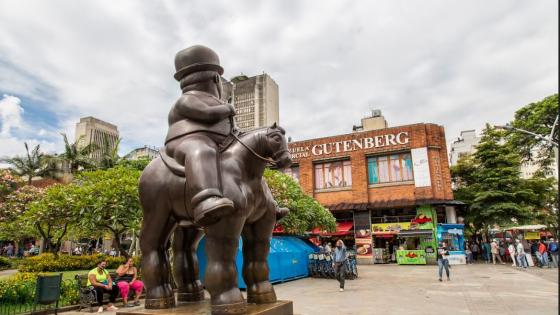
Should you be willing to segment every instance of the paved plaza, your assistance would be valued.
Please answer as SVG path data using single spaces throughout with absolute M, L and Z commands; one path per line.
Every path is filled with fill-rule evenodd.
M 332 314 L 464 314 L 558 314 L 558 269 L 543 269 L 535 268 L 525 271 L 516 269 L 508 265 L 475 264 L 469 265 L 451 266 L 451 281 L 439 282 L 437 278 L 437 266 L 409 266 L 387 265 L 359 266 L 360 279 L 347 281 L 345 292 L 338 292 L 338 286 L 335 280 L 309 278 L 280 284 L 275 286 L 277 294 L 280 298 L 293 300 L 295 314 L 317 314 L 325 315 Z

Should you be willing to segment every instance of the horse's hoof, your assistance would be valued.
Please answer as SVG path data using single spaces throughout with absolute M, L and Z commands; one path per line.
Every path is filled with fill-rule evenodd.
M 255 293 L 248 293 L 247 298 L 247 303 L 263 304 L 270 303 L 274 303 L 278 300 L 274 291 L 270 291 L 272 292 L 259 293 L 261 294 Z
M 214 315 L 231 315 L 246 314 L 247 312 L 247 306 L 246 302 L 239 302 L 237 303 L 229 304 L 215 305 L 211 305 L 211 314 Z
M 145 303 L 145 308 L 148 309 L 166 309 L 175 307 L 176 305 L 174 296 L 169 296 L 171 297 L 157 298 L 154 299 L 146 298 Z
M 203 301 L 205 297 L 204 290 L 198 290 L 200 291 L 192 292 L 179 292 L 177 296 L 177 300 L 180 302 L 194 302 Z

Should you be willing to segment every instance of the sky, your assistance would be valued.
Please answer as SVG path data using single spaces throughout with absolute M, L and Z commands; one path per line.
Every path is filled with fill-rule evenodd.
M 448 142 L 459 136 L 461 130 L 482 129 L 486 123 L 503 124 L 510 121 L 518 108 L 558 92 L 558 0 L 528 1 L 504 0 L 375 1 L 307 0 L 226 1 L 96 1 L 68 0 L 35 1 L 1 0 L 0 8 L 0 157 L 25 153 L 23 142 L 40 145 L 43 151 L 51 153 L 63 151 L 62 132 L 74 140 L 74 128 L 80 117 L 93 116 L 117 125 L 122 139 L 120 151 L 122 155 L 139 146 L 162 146 L 167 130 L 167 113 L 181 92 L 173 77 L 175 52 L 198 43 L 210 47 L 219 54 L 227 79 L 240 74 L 251 76 L 266 72 L 277 82 L 280 95 L 280 124 L 295 141 L 346 133 L 373 109 L 380 109 L 391 127 L 423 122 L 444 125 Z

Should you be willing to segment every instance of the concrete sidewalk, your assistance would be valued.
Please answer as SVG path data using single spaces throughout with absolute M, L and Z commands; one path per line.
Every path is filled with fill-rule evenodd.
M 308 278 L 275 285 L 276 292 L 279 299 L 293 301 L 295 314 L 308 315 L 318 314 L 323 315 L 334 315 L 347 314 L 360 315 L 381 314 L 385 315 L 400 314 L 517 314 L 538 315 L 558 314 L 558 269 L 548 269 L 532 268 L 528 270 L 520 270 L 508 265 L 477 264 L 469 265 L 451 266 L 451 281 L 438 282 L 437 266 L 413 266 L 381 265 L 359 266 L 359 276 L 357 280 L 346 281 L 346 290 L 339 293 L 337 280 Z M 66 312 L 65 315 L 83 315 L 84 312 Z

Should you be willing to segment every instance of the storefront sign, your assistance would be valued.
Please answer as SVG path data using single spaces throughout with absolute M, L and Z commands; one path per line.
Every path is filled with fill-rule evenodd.
M 400 222 L 396 223 L 388 223 L 372 224 L 371 230 L 373 235 L 378 234 L 386 234 L 388 233 L 395 234 L 399 233 L 402 230 L 409 230 L 410 228 L 410 222 Z
M 389 134 L 370 137 L 365 137 L 356 139 L 332 142 L 328 143 L 316 144 L 312 146 L 307 146 L 293 147 L 289 148 L 292 159 L 305 158 L 311 156 L 320 156 L 343 152 L 347 152 L 392 146 L 408 144 L 409 142 L 409 136 L 408 132 L 401 132 L 396 134 Z
M 371 238 L 358 238 L 355 240 L 356 244 L 356 257 L 359 258 L 371 258 L 373 257 L 373 253 L 372 242 Z
M 526 231 L 525 234 L 525 239 L 528 240 L 536 240 L 540 239 L 540 232 L 530 232 Z
M 397 250 L 397 263 L 400 264 L 426 264 L 426 260 L 425 251 L 423 250 Z
M 354 229 L 355 237 L 356 239 L 361 238 L 367 238 L 371 240 L 371 216 L 369 211 L 365 212 L 358 212 L 354 213 Z
M 414 175 L 415 187 L 427 187 L 431 186 L 431 181 L 427 150 L 427 147 L 421 148 L 411 149 L 411 154 L 413 166 Z

